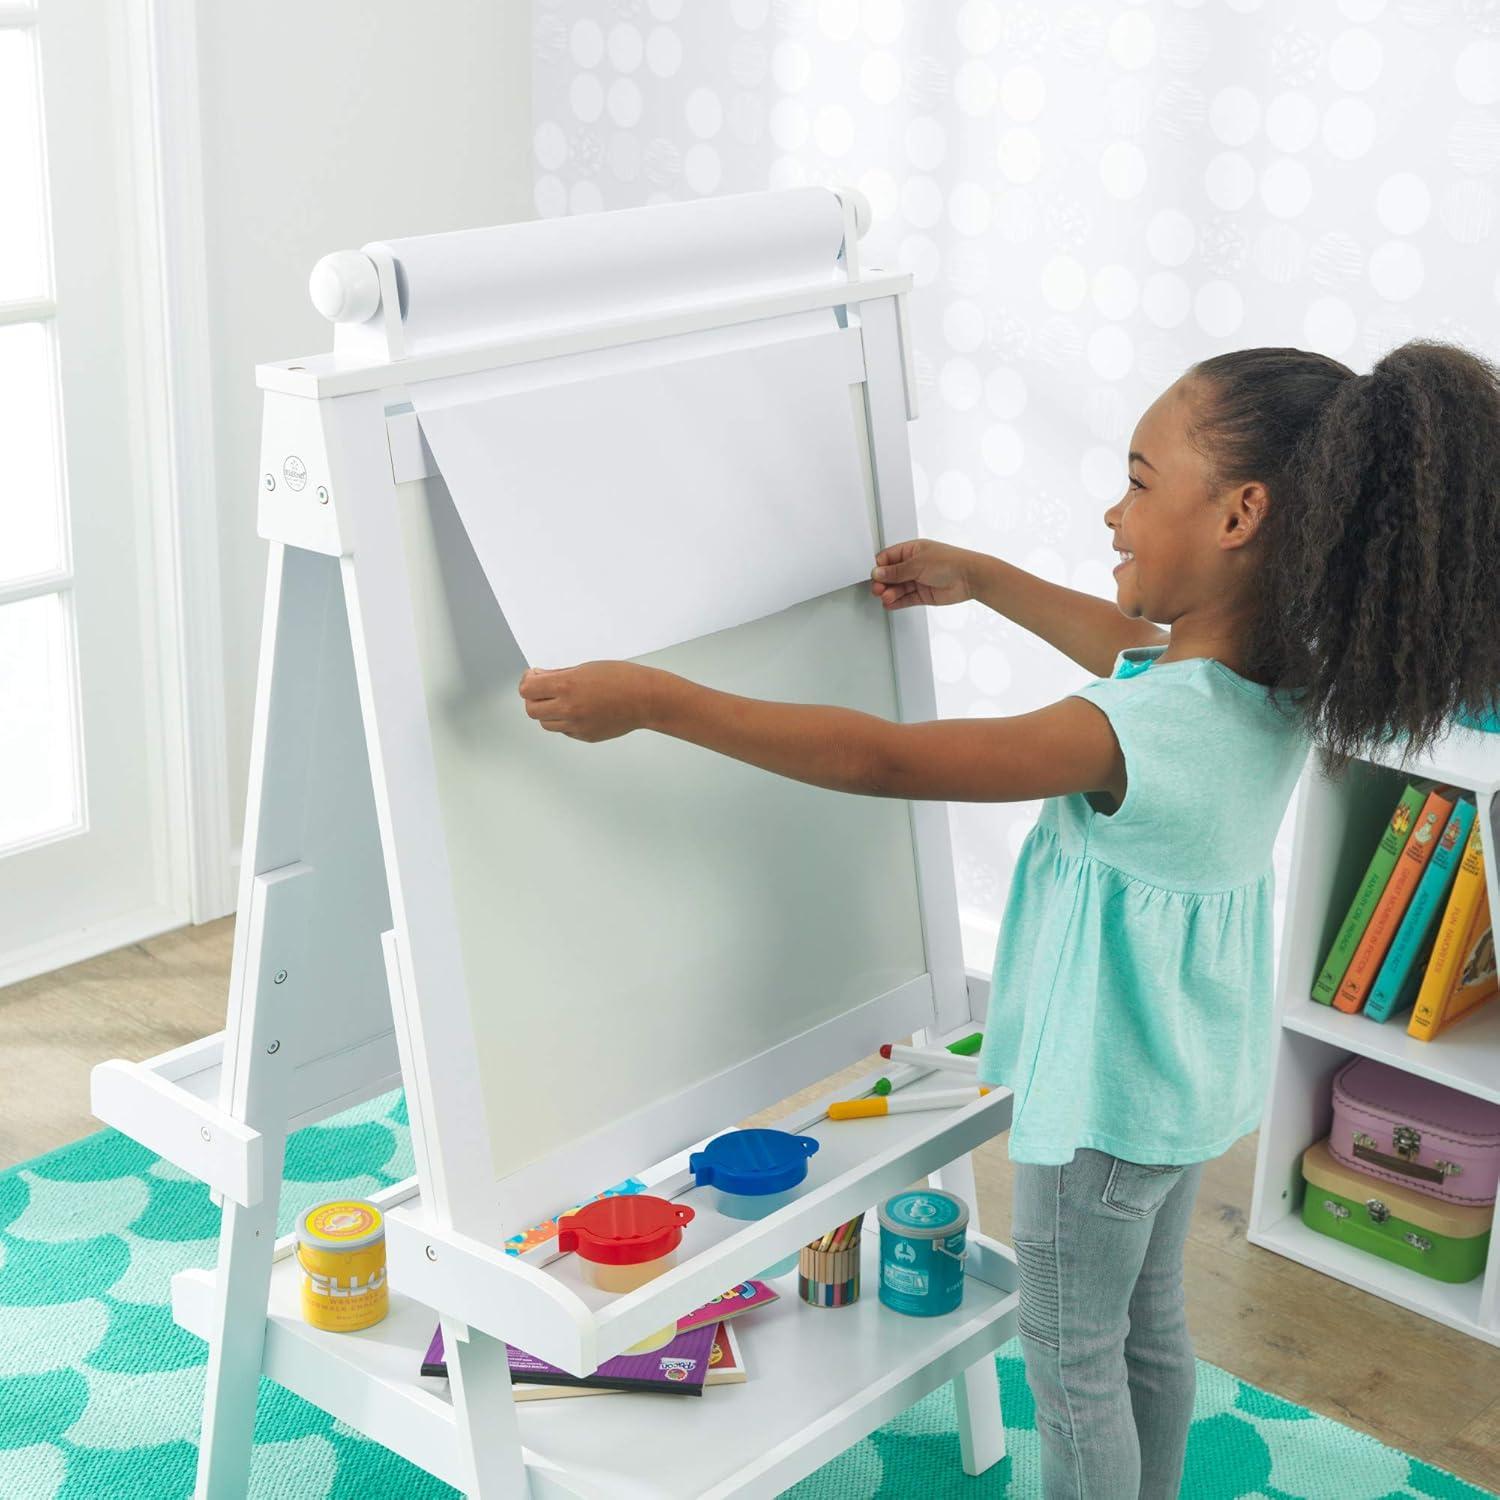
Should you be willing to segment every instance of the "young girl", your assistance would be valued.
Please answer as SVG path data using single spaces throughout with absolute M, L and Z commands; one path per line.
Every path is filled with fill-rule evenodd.
M 1273 843 L 1311 743 L 1319 743 L 1328 775 L 1394 734 L 1423 754 L 1458 710 L 1500 698 L 1500 372 L 1487 360 L 1448 343 L 1410 341 L 1359 376 L 1331 357 L 1282 347 L 1216 355 L 1195 365 L 1144 412 L 1130 441 L 1128 490 L 1102 517 L 1120 561 L 1114 603 L 1047 583 L 994 558 L 927 540 L 903 541 L 876 556 L 871 588 L 886 609 L 979 600 L 1035 632 L 1100 678 L 1047 707 L 1014 717 L 899 724 L 839 707 L 763 702 L 711 690 L 655 668 L 613 661 L 524 674 L 519 693 L 541 727 L 592 742 L 646 727 L 820 787 L 911 800 L 1045 801 L 1019 853 L 997 945 L 980 1079 L 1013 1090 L 1014 1241 L 1020 1276 L 1019 1326 L 1041 1439 L 1043 1492 L 1051 1500 L 1177 1496 L 1193 1402 L 1196 1366 L 1184 1319 L 1181 1253 L 1203 1164 L 1258 1125 L 1271 1032 Z

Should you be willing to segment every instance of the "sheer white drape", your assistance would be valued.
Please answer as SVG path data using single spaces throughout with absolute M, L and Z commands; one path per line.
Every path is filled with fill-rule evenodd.
M 911 427 L 922 533 L 992 552 L 1057 583 L 1113 599 L 1105 511 L 1124 489 L 1127 442 L 1141 411 L 1194 360 L 1231 348 L 1281 344 L 1319 349 L 1362 371 L 1388 347 L 1416 335 L 1452 338 L 1493 357 L 1499 354 L 1500 5 L 1494 0 L 1207 0 L 1203 3 L 1002 4 L 989 0 L 537 0 L 534 76 L 536 211 L 548 215 L 812 182 L 857 184 L 876 210 L 865 263 L 910 269 L 921 418 Z M 944 716 L 1026 713 L 1089 679 L 1086 671 L 1000 617 L 969 605 L 932 612 L 934 658 Z M 988 969 L 1015 853 L 1038 809 L 1035 803 L 951 807 L 969 962 Z M 1277 847 L 1278 949 L 1295 799 Z

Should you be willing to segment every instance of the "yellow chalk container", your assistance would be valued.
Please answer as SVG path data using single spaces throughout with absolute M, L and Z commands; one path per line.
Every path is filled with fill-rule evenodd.
M 300 1302 L 303 1320 L 317 1329 L 335 1332 L 355 1331 L 371 1326 L 385 1318 L 389 1304 L 383 1214 L 374 1204 L 361 1200 L 335 1200 L 305 1210 L 297 1220 L 297 1257 L 302 1270 Z

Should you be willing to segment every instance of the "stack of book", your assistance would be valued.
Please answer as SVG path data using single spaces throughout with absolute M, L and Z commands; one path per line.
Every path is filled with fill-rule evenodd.
M 1500 992 L 1476 804 L 1471 791 L 1419 777 L 1409 781 L 1394 809 L 1313 988 L 1312 1000 L 1383 1023 L 1411 1011 L 1406 1030 L 1413 1037 L 1428 1041 Z
M 743 1382 L 747 1377 L 743 1355 L 729 1320 L 776 1300 L 780 1294 L 760 1280 L 750 1280 L 731 1288 L 700 1308 L 678 1319 L 676 1337 L 663 1347 L 643 1354 L 615 1356 L 586 1377 L 576 1377 L 512 1345 L 506 1346 L 514 1398 L 518 1401 L 642 1390 L 701 1396 L 705 1386 Z M 570 1209 L 509 1238 L 504 1247 L 507 1254 L 521 1256 L 556 1237 L 560 1221 Z M 441 1327 L 436 1328 L 420 1367 L 422 1376 L 445 1380 L 447 1371 Z M 645 1185 L 632 1177 L 590 1199 L 640 1193 Z
M 741 1382 L 746 1379 L 745 1359 L 728 1320 L 777 1299 L 778 1293 L 760 1281 L 748 1281 L 733 1288 L 678 1321 L 676 1337 L 663 1347 L 642 1354 L 623 1354 L 607 1360 L 592 1375 L 576 1377 L 511 1345 L 506 1348 L 515 1401 L 627 1391 L 656 1391 L 670 1394 L 701 1395 L 705 1386 Z M 421 1366 L 422 1376 L 445 1379 L 447 1372 L 441 1328 L 435 1331 Z

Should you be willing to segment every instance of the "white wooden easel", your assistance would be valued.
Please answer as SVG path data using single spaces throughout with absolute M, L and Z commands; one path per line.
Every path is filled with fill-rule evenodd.
M 927 973 L 668 1099 L 652 1099 L 614 1125 L 495 1181 L 484 1112 L 398 519 L 398 489 L 433 467 L 405 393 L 416 382 L 829 307 L 859 339 L 867 455 L 882 541 L 917 533 L 905 426 L 915 409 L 902 302 L 911 278 L 857 268 L 859 195 L 842 193 L 844 275 L 834 283 L 699 301 L 678 310 L 404 356 L 397 265 L 376 247 L 332 262 L 320 299 L 341 321 L 334 353 L 257 369 L 265 396 L 259 529 L 271 542 L 242 874 L 226 1031 L 145 1063 L 105 1062 L 93 1074 L 93 1112 L 209 1185 L 224 1203 L 219 1267 L 174 1278 L 174 1316 L 210 1343 L 198 1494 L 220 1500 L 245 1494 L 258 1378 L 264 1373 L 476 1498 L 774 1495 L 943 1383 L 954 1381 L 964 1468 L 980 1473 L 1005 1452 L 992 1353 L 1015 1331 L 1015 1257 L 980 1232 L 969 1151 L 1010 1124 L 1011 1095 L 999 1089 L 965 1106 L 830 1127 L 822 1101 L 785 1124 L 823 1139 L 802 1196 L 757 1224 L 719 1218 L 694 1189 L 685 1154 L 711 1136 L 909 1031 L 934 1044 L 969 1032 L 984 1015 L 986 980 L 964 972 L 944 805 L 909 804 Z M 833 1313 L 803 1308 L 790 1290 L 744 1332 L 750 1382 L 694 1400 L 623 1397 L 514 1404 L 501 1339 L 579 1374 L 883 1197 L 929 1174 L 971 1203 L 965 1302 L 945 1318 L 903 1318 L 878 1304 L 878 1237 L 870 1221 L 860 1303 Z M 357 1335 L 322 1334 L 300 1321 L 293 1242 L 274 1234 L 286 1132 L 400 1084 L 406 1087 L 417 1174 L 383 1195 L 393 1304 L 385 1322 Z M 637 1292 L 610 1300 L 584 1285 L 568 1257 L 504 1255 L 504 1236 L 631 1173 L 698 1209 L 676 1268 Z M 911 610 L 887 618 L 902 719 L 936 716 L 924 619 Z M 448 1387 L 417 1372 L 437 1316 L 447 1343 Z M 898 1086 L 921 1090 L 943 1077 L 888 1067 Z

